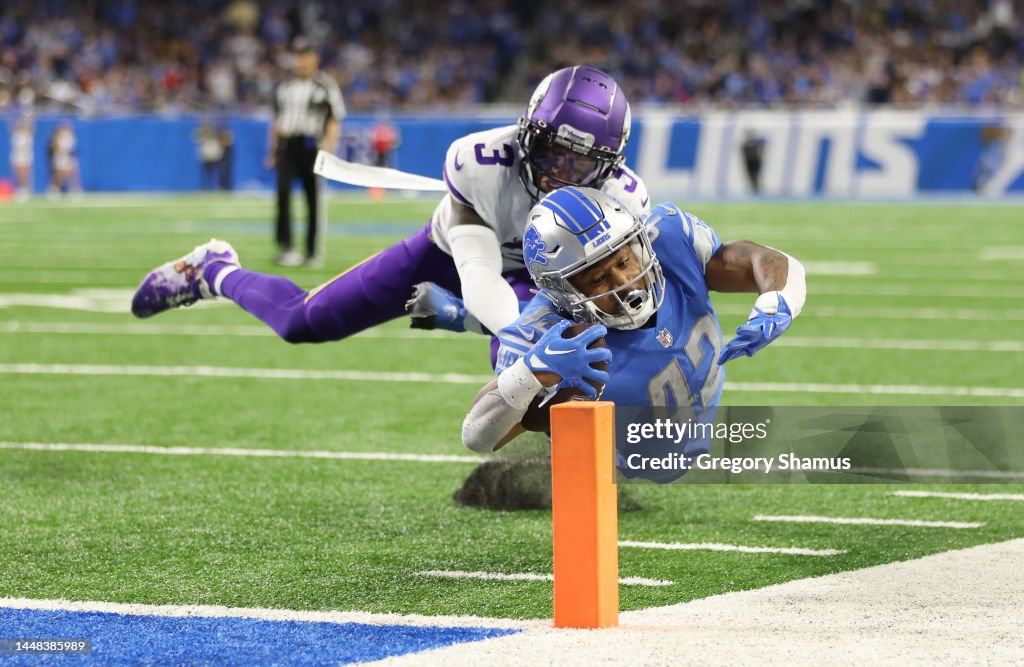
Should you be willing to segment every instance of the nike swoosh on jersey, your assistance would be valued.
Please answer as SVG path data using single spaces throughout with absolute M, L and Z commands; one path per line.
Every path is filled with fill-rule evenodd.
M 454 159 L 454 167 L 456 171 L 458 171 L 462 169 L 465 163 L 461 164 L 460 164 L 458 160 L 458 155 L 457 153 Z
M 641 207 L 645 207 L 648 204 L 649 200 L 649 196 L 648 198 L 644 198 L 641 202 Z
M 521 336 L 527 341 L 532 341 L 535 335 L 535 331 L 531 330 L 527 330 L 520 326 L 516 327 Z
M 546 346 L 544 352 L 545 354 L 556 355 L 562 355 L 571 353 L 575 351 L 574 349 L 562 350 L 551 350 L 550 346 Z

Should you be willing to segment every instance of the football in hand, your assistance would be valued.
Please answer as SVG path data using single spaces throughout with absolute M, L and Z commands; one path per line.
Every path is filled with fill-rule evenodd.
M 560 390 L 545 405 L 539 406 L 544 395 L 536 397 L 532 402 L 521 420 L 521 424 L 527 431 L 544 432 L 550 431 L 550 406 L 572 400 L 588 400 L 583 391 L 575 388 L 565 388 Z M 565 339 L 574 338 L 595 324 L 590 323 L 575 323 L 566 328 L 562 335 Z M 607 346 L 604 337 L 597 339 L 589 345 L 587 349 L 592 349 Z M 594 368 L 604 371 L 608 370 L 608 362 L 598 362 L 593 364 Z M 604 385 L 588 380 L 600 396 Z

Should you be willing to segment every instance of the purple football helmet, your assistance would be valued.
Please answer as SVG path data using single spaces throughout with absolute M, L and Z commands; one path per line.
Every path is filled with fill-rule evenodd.
M 537 200 L 546 192 L 568 185 L 599 188 L 622 164 L 631 126 L 630 108 L 624 94 L 612 77 L 596 68 L 577 66 L 561 69 L 547 76 L 535 90 L 526 113 L 519 121 L 518 142 L 521 160 L 520 177 L 528 192 Z

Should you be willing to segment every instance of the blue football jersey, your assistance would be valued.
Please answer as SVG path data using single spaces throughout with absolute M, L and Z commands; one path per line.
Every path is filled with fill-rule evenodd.
M 644 217 L 654 250 L 665 276 L 665 296 L 661 306 L 646 327 L 634 330 L 609 329 L 605 340 L 612 353 L 608 382 L 601 398 L 623 406 L 709 407 L 718 404 L 724 379 L 724 369 L 716 362 L 722 347 L 722 333 L 713 308 L 704 273 L 707 262 L 721 245 L 720 239 L 705 222 L 669 203 L 654 206 Z M 501 342 L 495 370 L 499 373 L 525 354 L 550 326 L 564 318 L 549 299 L 539 293 L 525 308 L 516 322 L 500 331 L 498 335 Z

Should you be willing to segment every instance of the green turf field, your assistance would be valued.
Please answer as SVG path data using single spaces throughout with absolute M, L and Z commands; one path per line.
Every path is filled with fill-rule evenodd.
M 425 570 L 547 573 L 552 569 L 549 512 L 494 513 L 457 507 L 450 497 L 475 464 L 464 461 L 364 460 L 33 450 L 26 443 L 447 455 L 467 455 L 459 441 L 460 420 L 488 371 L 488 341 L 471 335 L 417 334 L 398 321 L 341 343 L 289 347 L 234 305 L 201 305 L 138 322 L 127 311 L 131 293 L 145 272 L 214 236 L 232 241 L 249 269 L 273 271 L 269 198 L 184 196 L 180 197 L 101 197 L 0 207 L 0 515 L 5 518 L 0 544 L 0 597 L 16 597 L 493 616 L 526 618 L 551 616 L 551 583 L 457 580 L 421 576 Z M 919 205 L 698 204 L 692 206 L 724 239 L 747 238 L 777 247 L 807 262 L 810 293 L 804 313 L 784 337 L 754 358 L 729 363 L 723 403 L 740 405 L 1024 405 L 1024 230 L 1019 207 L 972 203 Z M 1024 536 L 1022 502 L 895 497 L 890 486 L 631 486 L 643 509 L 620 516 L 621 540 L 836 549 L 846 553 L 824 556 L 622 548 L 621 575 L 671 581 L 669 587 L 622 586 L 622 609 L 636 609 Z M 392 198 L 381 205 L 352 194 L 331 201 L 326 268 L 284 271 L 308 288 L 414 231 L 429 218 L 432 200 Z M 754 514 L 892 518 L 982 523 L 971 529 L 754 522 Z M 715 301 L 727 335 L 749 312 L 751 296 L 725 295 Z M 380 381 L 379 373 L 463 374 L 462 381 Z M 1019 494 L 1021 486 L 976 485 L 921 488 Z M 351 379 L 356 370 L 379 379 Z

